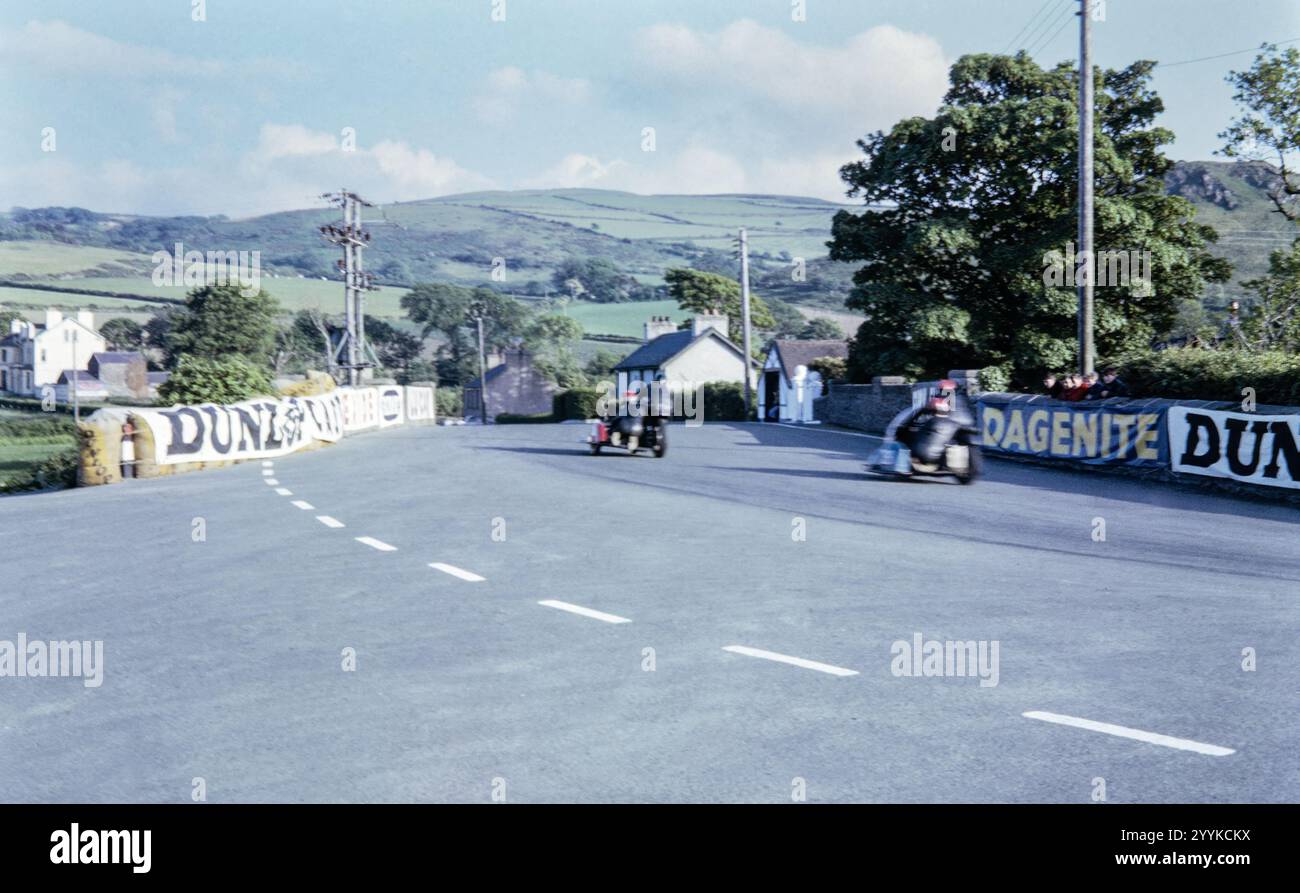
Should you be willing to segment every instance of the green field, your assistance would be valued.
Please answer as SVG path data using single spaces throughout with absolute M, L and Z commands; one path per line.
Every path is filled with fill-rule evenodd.
M 82 274 L 87 275 L 111 274 L 116 275 L 144 273 L 152 270 L 153 266 L 147 254 L 97 247 L 38 241 L 2 241 L 0 245 L 0 279 L 22 277 L 45 277 Z
M 0 488 L 10 481 L 24 475 L 31 467 L 52 456 L 75 449 L 75 439 L 70 438 L 48 438 L 30 439 L 0 438 Z
M 582 325 L 586 333 L 641 337 L 644 331 L 643 325 L 652 316 L 668 316 L 675 322 L 681 322 L 689 318 L 690 314 L 681 310 L 675 300 L 601 304 L 580 302 L 568 305 L 564 312 Z

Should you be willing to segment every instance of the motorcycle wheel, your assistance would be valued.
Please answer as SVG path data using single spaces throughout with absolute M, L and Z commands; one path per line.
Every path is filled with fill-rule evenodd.
M 628 437 L 627 448 L 629 455 L 635 456 L 639 448 L 639 437 L 636 435 L 632 435 Z
M 590 454 L 594 456 L 600 455 L 601 451 L 601 444 L 595 443 L 589 444 Z
M 660 427 L 656 433 L 656 442 L 653 453 L 656 458 L 661 458 L 666 454 L 668 446 L 667 441 L 666 429 Z

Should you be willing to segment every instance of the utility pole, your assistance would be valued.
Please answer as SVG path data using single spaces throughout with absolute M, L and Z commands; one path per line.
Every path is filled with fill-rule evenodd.
M 1094 173 L 1094 87 L 1091 54 L 1091 10 L 1094 0 L 1080 0 L 1079 115 L 1078 178 L 1078 220 L 1079 266 L 1086 266 L 1086 273 L 1076 269 L 1078 300 L 1078 348 L 1080 373 L 1085 375 L 1094 371 L 1094 349 L 1093 338 L 1095 261 L 1093 239 Z
M 741 290 L 744 366 L 744 396 L 745 420 L 748 421 L 752 405 L 750 308 L 749 264 L 747 230 L 742 227 L 739 232 L 739 244 L 741 263 Z
M 72 334 L 72 370 L 73 374 L 72 385 L 72 399 L 74 411 L 74 421 L 79 424 L 80 420 L 79 411 L 79 400 L 78 383 L 79 375 L 77 359 L 78 330 L 74 328 Z
M 339 192 L 323 194 L 321 198 L 341 208 L 343 217 L 342 227 L 328 224 L 319 228 L 325 240 L 343 248 L 343 259 L 338 262 L 338 269 L 342 272 L 345 285 L 345 335 L 335 351 L 335 360 L 346 354 L 346 359 L 337 364 L 346 372 L 348 384 L 355 386 L 361 383 L 363 371 L 379 364 L 365 338 L 364 307 L 364 292 L 376 289 L 371 276 L 363 271 L 362 253 L 371 240 L 370 233 L 363 229 L 361 208 L 374 206 L 356 194 L 344 189 Z
M 479 363 L 480 371 L 480 391 L 482 407 L 481 424 L 486 426 L 488 415 L 488 384 L 486 378 L 485 351 L 484 344 L 483 319 L 485 309 L 482 304 L 476 303 L 471 309 L 477 325 Z

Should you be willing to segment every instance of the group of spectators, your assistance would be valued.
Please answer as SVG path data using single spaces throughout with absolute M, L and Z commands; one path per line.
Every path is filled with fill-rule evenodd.
M 1099 375 L 1095 372 L 1084 375 L 1071 373 L 1060 376 L 1049 372 L 1045 377 L 1043 383 L 1047 395 L 1052 398 L 1072 402 L 1130 396 L 1128 388 L 1118 374 L 1118 369 L 1109 366 Z

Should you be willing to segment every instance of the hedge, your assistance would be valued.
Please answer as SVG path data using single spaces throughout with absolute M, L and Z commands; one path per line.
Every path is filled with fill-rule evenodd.
M 746 420 L 744 409 L 744 388 L 741 382 L 716 381 L 704 383 L 703 416 L 704 421 L 741 421 Z M 748 420 L 753 420 L 755 416 L 753 407 Z
M 77 472 L 80 459 L 78 450 L 74 448 L 53 455 L 31 466 L 18 476 L 0 484 L 0 492 L 13 492 L 50 489 L 70 488 L 77 486 Z
M 1256 403 L 1281 405 L 1300 405 L 1300 355 L 1281 352 L 1254 352 L 1239 350 L 1212 350 L 1196 348 L 1171 348 L 1166 350 L 1129 353 L 1097 368 L 1116 365 L 1133 396 L 1232 401 L 1242 401 L 1244 388 L 1254 388 Z
M 75 423 L 65 415 L 46 414 L 27 418 L 0 418 L 0 438 L 23 439 L 41 438 L 45 439 L 70 437 L 76 434 Z
M 560 421 L 576 419 L 581 420 L 593 418 L 597 415 L 596 405 L 605 392 L 596 388 L 571 388 L 554 395 L 551 421 Z

